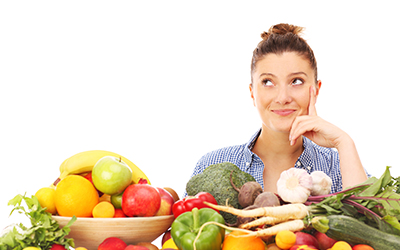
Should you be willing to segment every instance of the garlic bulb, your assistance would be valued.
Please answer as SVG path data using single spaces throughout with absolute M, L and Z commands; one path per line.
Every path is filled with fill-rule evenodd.
M 280 178 L 277 183 L 277 193 L 284 201 L 292 203 L 303 203 L 307 200 L 310 195 L 312 187 L 312 178 L 304 169 L 292 168 L 281 173 Z
M 311 195 L 315 196 L 318 195 L 324 195 L 329 194 L 331 190 L 332 182 L 331 178 L 322 171 L 315 171 L 311 173 L 311 174 L 313 185 L 311 191 Z

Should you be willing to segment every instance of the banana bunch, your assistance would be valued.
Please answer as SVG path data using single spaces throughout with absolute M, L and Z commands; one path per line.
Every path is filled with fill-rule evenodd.
M 141 179 L 146 179 L 149 185 L 150 181 L 148 178 L 141 169 L 140 169 L 132 162 L 126 158 L 118 154 L 109 151 L 99 150 L 91 150 L 82 152 L 81 152 L 72 156 L 64 161 L 60 166 L 60 175 L 53 185 L 55 186 L 59 181 L 63 179 L 67 176 L 73 174 L 80 174 L 90 172 L 99 159 L 105 156 L 113 156 L 119 158 L 124 162 L 131 168 L 132 172 L 132 179 L 133 183 L 137 183 Z

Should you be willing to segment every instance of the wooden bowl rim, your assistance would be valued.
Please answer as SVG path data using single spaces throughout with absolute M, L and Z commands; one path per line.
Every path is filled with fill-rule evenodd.
M 172 219 L 173 215 L 165 215 L 163 216 L 142 217 L 133 217 L 103 218 L 83 217 L 77 217 L 77 221 L 84 222 L 86 221 L 91 222 L 124 222 L 145 221 L 149 221 L 147 222 L 154 221 L 158 221 L 163 220 Z M 53 215 L 52 217 L 57 220 L 64 221 L 69 221 L 73 218 L 71 217 Z

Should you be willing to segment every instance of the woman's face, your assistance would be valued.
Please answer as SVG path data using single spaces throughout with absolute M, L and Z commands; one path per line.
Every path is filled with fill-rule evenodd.
M 279 55 L 275 54 L 268 54 L 256 64 L 255 70 L 252 76 L 253 82 L 250 86 L 250 90 L 254 105 L 257 109 L 261 117 L 264 129 L 278 132 L 289 133 L 295 117 L 308 114 L 308 109 L 310 98 L 310 86 L 316 86 L 316 95 L 318 95 L 321 83 L 315 84 L 314 70 L 310 66 L 309 61 L 300 56 L 295 52 L 285 52 Z

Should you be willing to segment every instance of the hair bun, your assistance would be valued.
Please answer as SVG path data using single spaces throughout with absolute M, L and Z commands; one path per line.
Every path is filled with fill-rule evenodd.
M 303 27 L 301 27 L 289 24 L 283 23 L 279 24 L 278 24 L 271 27 L 268 32 L 264 32 L 261 34 L 261 38 L 264 40 L 268 39 L 268 37 L 272 34 L 284 35 L 288 33 L 294 33 L 292 34 L 298 35 L 302 33 L 303 29 Z

